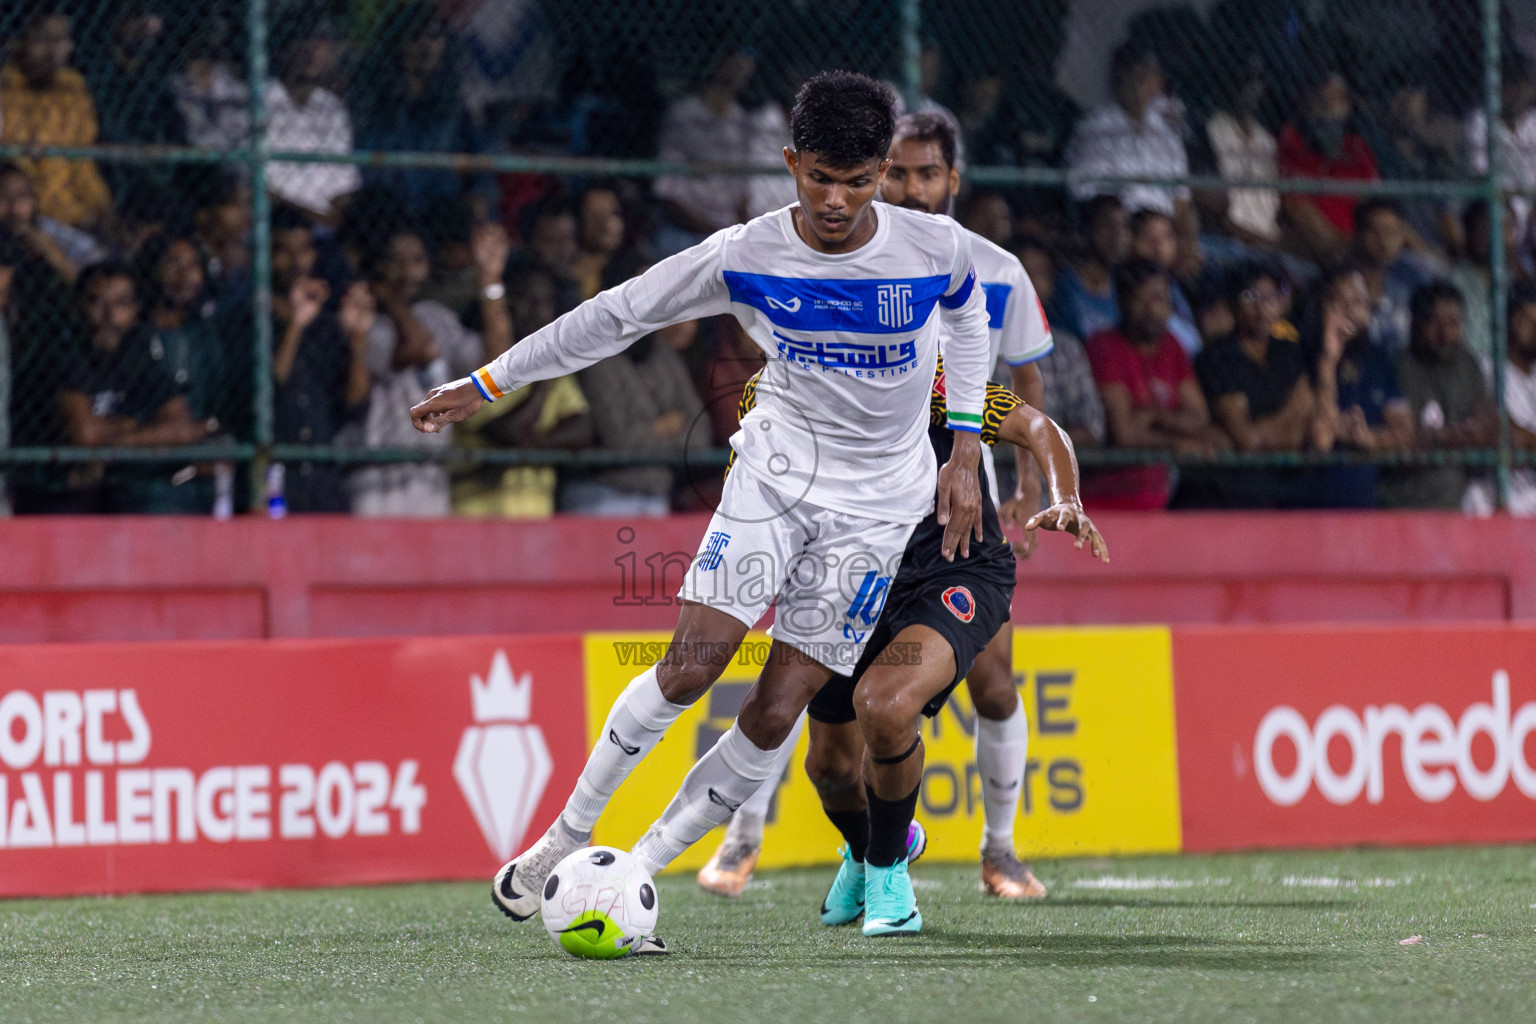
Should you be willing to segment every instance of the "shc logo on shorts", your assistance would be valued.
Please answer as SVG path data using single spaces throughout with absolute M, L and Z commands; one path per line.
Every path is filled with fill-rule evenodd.
M 452 771 L 492 852 L 506 860 L 519 846 L 552 773 L 553 763 L 540 727 L 530 721 L 532 674 L 514 678 L 504 651 L 496 650 L 487 679 L 471 675 L 471 690 L 476 724 L 464 730 Z
M 697 567 L 703 571 L 711 571 L 717 569 L 721 564 L 723 552 L 731 540 L 731 535 L 720 530 L 709 533 L 704 547 L 697 557 Z
M 947 609 L 958 619 L 963 623 L 970 623 L 974 617 L 976 609 L 975 602 L 968 588 L 961 586 L 947 588 L 940 597 Z

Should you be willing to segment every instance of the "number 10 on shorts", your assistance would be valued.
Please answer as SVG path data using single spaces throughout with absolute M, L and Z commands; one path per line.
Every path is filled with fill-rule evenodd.
M 870 570 L 863 576 L 859 589 L 848 610 L 843 628 L 844 638 L 854 642 L 862 642 L 870 628 L 877 622 L 889 591 L 891 577 L 878 575 L 876 571 Z

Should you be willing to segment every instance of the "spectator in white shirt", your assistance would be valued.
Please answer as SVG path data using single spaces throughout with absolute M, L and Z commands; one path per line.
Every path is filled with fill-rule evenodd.
M 1156 55 L 1134 41 L 1120 45 L 1111 58 L 1111 80 L 1115 102 L 1098 108 L 1080 121 L 1065 154 L 1071 173 L 1081 176 L 1187 176 L 1189 163 L 1181 134 L 1182 106 L 1165 94 L 1165 76 Z M 1075 198 L 1082 200 L 1103 193 L 1116 192 L 1129 213 L 1147 207 L 1172 216 L 1180 205 L 1187 206 L 1190 194 L 1188 188 L 1153 185 L 1115 186 L 1084 184 L 1074 187 Z
M 1505 187 L 1519 194 L 1511 196 L 1511 207 L 1515 215 L 1517 238 L 1525 239 L 1530 229 L 1531 194 L 1536 192 L 1536 86 L 1524 61 L 1518 59 L 1506 65 L 1501 82 L 1501 118 L 1494 135 L 1501 148 Z M 1488 174 L 1486 113 L 1480 106 L 1469 115 L 1466 125 L 1470 165 L 1477 174 Z
M 1250 58 L 1246 79 L 1233 93 L 1225 108 L 1217 111 L 1206 124 L 1206 134 L 1219 174 L 1227 180 L 1272 181 L 1278 178 L 1277 145 L 1275 137 L 1261 122 L 1258 112 L 1267 87 L 1261 60 Z M 1221 229 L 1249 245 L 1271 246 L 1282 238 L 1278 217 L 1281 204 L 1279 194 L 1272 189 L 1240 188 L 1226 193 Z
M 469 331 L 448 307 L 419 297 L 430 273 L 428 250 L 419 232 L 406 227 L 395 227 L 369 257 L 370 287 L 380 311 L 368 333 L 367 363 L 373 381 L 364 439 L 369 447 L 443 448 L 451 439 L 410 430 L 408 411 L 434 386 L 467 374 L 506 351 L 513 341 L 502 282 L 510 247 L 506 233 L 498 224 L 482 224 L 473 231 L 471 245 L 481 290 L 480 316 L 484 334 Z M 395 463 L 367 467 L 352 474 L 352 513 L 365 516 L 438 516 L 450 513 L 449 475 L 441 463 Z
M 749 49 L 726 54 L 699 90 L 680 97 L 668 108 L 660 135 L 659 158 L 665 161 L 744 161 L 755 148 L 754 139 L 758 133 L 753 115 L 740 103 L 742 93 L 756 71 L 756 58 Z M 668 256 L 698 242 L 711 233 L 746 219 L 749 179 L 741 176 L 714 175 L 706 176 L 665 176 L 657 179 L 653 194 L 662 201 L 668 222 L 658 236 L 658 256 Z
M 270 150 L 346 154 L 353 150 L 353 127 L 343 100 L 322 85 L 333 76 L 340 54 L 338 41 L 328 27 L 322 25 L 293 40 L 280 54 L 278 78 L 269 83 L 266 99 L 267 120 L 266 143 Z M 308 213 L 312 218 L 335 225 L 345 199 L 363 185 L 358 167 L 347 164 L 329 164 L 274 162 L 268 166 L 267 181 L 274 195 Z

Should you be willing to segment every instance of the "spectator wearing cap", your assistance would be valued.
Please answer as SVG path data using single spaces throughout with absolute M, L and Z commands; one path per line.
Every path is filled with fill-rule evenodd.
M 444 16 L 426 0 L 414 0 L 395 9 L 381 24 L 375 45 L 365 54 L 350 95 L 359 146 L 363 149 L 477 154 L 485 149 L 485 142 L 476 128 L 460 96 L 460 56 Z M 467 182 L 454 171 L 430 168 L 379 168 L 366 168 L 362 175 L 369 186 L 385 186 L 395 193 L 409 216 L 420 219 L 436 203 L 457 198 L 470 185 L 486 211 L 494 207 L 497 198 L 493 180 L 486 174 L 472 174 Z
M 268 83 L 266 143 L 269 150 L 345 154 L 353 150 L 354 137 L 352 121 L 343 100 L 324 86 L 334 76 L 340 54 L 339 43 L 329 25 L 319 22 L 306 32 L 301 32 L 278 53 L 278 77 Z M 362 180 L 357 167 L 347 164 L 278 162 L 268 164 L 267 182 L 274 195 L 317 220 L 333 225 L 338 221 L 345 198 L 360 189 Z
M 1066 431 L 1077 448 L 1102 446 L 1105 439 L 1104 411 L 1083 342 L 1073 333 L 1057 323 L 1052 323 L 1051 334 L 1054 346 L 1051 352 L 1037 362 L 1044 382 L 1044 412 Z M 1015 251 L 1034 285 L 1042 305 L 1050 306 L 1057 276 L 1054 257 L 1045 243 L 1037 238 L 1027 237 L 1018 244 Z
M 1084 248 L 1079 258 L 1062 268 L 1054 289 L 1053 304 L 1046 306 L 1050 321 L 1085 339 L 1116 325 L 1120 312 L 1116 301 L 1114 269 L 1129 255 L 1130 236 L 1125 208 L 1116 196 L 1097 196 L 1084 205 L 1079 213 L 1084 235 Z
M 1315 401 L 1311 434 L 1312 446 L 1319 451 L 1390 452 L 1410 449 L 1414 436 L 1413 420 L 1400 386 L 1394 357 L 1370 340 L 1371 305 L 1365 278 L 1359 268 L 1345 263 L 1323 277 L 1303 341 L 1312 377 Z M 1377 474 L 1375 465 L 1343 465 L 1321 470 L 1313 476 L 1315 491 L 1311 503 L 1325 507 L 1375 507 Z
M 488 223 L 476 227 L 471 245 L 482 289 L 480 309 L 483 335 L 467 330 L 452 309 L 419 296 L 431 273 L 427 246 L 418 230 L 402 225 L 387 233 L 369 256 L 365 267 L 379 311 L 367 333 L 367 359 L 372 385 L 364 438 L 366 446 L 439 449 L 451 443 L 452 430 L 427 435 L 411 429 L 409 408 L 424 400 L 429 389 L 467 375 L 509 349 L 512 337 L 503 281 L 510 244 L 502 226 Z M 352 474 L 352 512 L 366 516 L 442 516 L 450 512 L 450 487 L 446 467 L 436 463 L 393 463 L 365 467 Z
M 1188 159 L 1182 136 L 1182 106 L 1165 94 L 1165 76 L 1157 55 L 1138 41 L 1128 41 L 1115 50 L 1111 58 L 1110 75 L 1114 101 L 1090 113 L 1079 123 L 1065 154 L 1069 169 L 1075 176 L 1123 176 L 1182 177 L 1188 175 Z M 1190 216 L 1188 187 L 1135 184 L 1114 187 L 1127 210 L 1154 209 L 1171 216 Z M 1075 198 L 1082 200 L 1110 190 L 1111 186 L 1084 184 L 1073 187 Z
M 69 16 L 47 7 L 27 21 L 12 49 L 10 60 L 0 71 L 0 143 L 41 146 L 92 146 L 98 141 L 98 123 L 95 103 L 82 75 L 68 66 L 74 47 Z M 18 161 L 31 178 L 42 214 L 72 226 L 87 228 L 103 224 L 111 211 L 111 195 L 94 161 L 43 157 Z
M 19 163 L 4 160 L 0 165 L 0 222 L 29 253 L 44 260 L 68 283 L 73 283 L 82 267 L 98 262 L 106 257 L 105 249 L 90 234 L 42 214 L 30 177 Z
M 675 100 L 667 109 L 659 139 L 659 158 L 664 161 L 689 162 L 715 162 L 741 160 L 751 151 L 755 129 L 751 113 L 743 106 L 742 97 L 757 68 L 755 53 L 743 48 L 724 54 L 699 88 Z M 662 202 L 666 223 L 657 235 L 657 255 L 665 257 L 697 243 L 709 234 L 745 220 L 748 197 L 748 179 L 741 176 L 711 175 L 707 176 L 662 176 L 655 181 L 654 195 Z
M 1369 334 L 1372 343 L 1382 347 L 1394 358 L 1407 348 L 1409 339 L 1410 299 L 1416 289 L 1439 277 L 1439 267 L 1429 259 L 1407 249 L 1408 227 L 1397 204 L 1391 200 L 1378 198 L 1359 203 L 1354 212 L 1356 261 L 1365 279 L 1372 306 Z
M 1172 307 L 1168 277 L 1161 267 L 1147 260 L 1130 260 L 1115 270 L 1121 316 L 1119 325 L 1090 338 L 1086 349 L 1104 405 L 1110 442 L 1115 446 L 1206 453 L 1214 449 L 1209 412 L 1190 361 L 1168 328 Z M 1150 465 L 1101 474 L 1092 482 L 1093 501 L 1103 507 L 1137 509 L 1165 508 L 1171 495 L 1172 478 L 1167 465 Z
M 1352 126 L 1353 99 L 1345 79 L 1335 71 L 1327 71 L 1317 76 L 1305 94 L 1301 118 L 1283 126 L 1279 139 L 1279 167 L 1281 176 L 1355 181 L 1375 181 L 1379 176 L 1376 161 L 1367 142 Z M 1334 262 L 1346 254 L 1354 231 L 1355 198 L 1349 196 L 1288 193 L 1282 201 L 1287 221 L 1296 231 L 1299 244 L 1312 259 L 1323 264 Z
M 1461 293 L 1450 283 L 1436 282 L 1419 288 L 1412 294 L 1410 345 L 1398 361 L 1399 380 L 1415 427 L 1415 447 L 1432 450 L 1461 449 L 1494 445 L 1497 437 L 1497 412 L 1476 356 L 1463 343 L 1464 309 Z M 1461 509 L 1472 477 L 1464 464 L 1393 469 L 1384 472 L 1380 482 L 1381 500 L 1385 507 Z

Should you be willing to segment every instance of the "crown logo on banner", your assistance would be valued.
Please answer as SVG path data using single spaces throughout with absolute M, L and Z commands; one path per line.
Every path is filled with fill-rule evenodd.
M 530 720 L 533 674 L 527 673 L 520 678 L 514 677 L 505 652 L 499 649 L 495 653 L 489 673 L 483 681 L 479 675 L 471 674 L 471 683 L 474 717 L 477 722 L 507 721 L 524 722 Z

